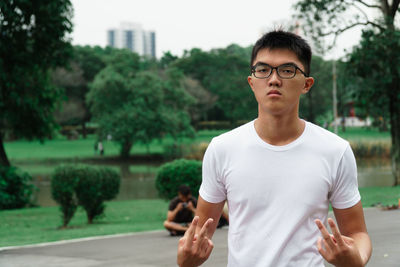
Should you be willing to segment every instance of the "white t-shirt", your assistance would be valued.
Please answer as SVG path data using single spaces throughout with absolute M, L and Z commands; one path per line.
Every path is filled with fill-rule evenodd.
M 356 162 L 348 142 L 328 131 L 307 121 L 301 136 L 289 144 L 282 146 L 273 146 L 263 141 L 256 132 L 252 121 L 231 131 L 214 138 L 207 149 L 203 162 L 203 178 L 199 195 L 208 202 L 218 203 L 227 199 L 230 219 L 228 242 L 229 253 L 228 266 L 254 267 L 259 266 L 324 266 L 322 257 L 317 250 L 316 244 L 320 233 L 314 222 L 317 218 L 326 223 L 330 201 L 334 208 L 342 209 L 351 207 L 360 201 L 360 195 L 358 190 Z

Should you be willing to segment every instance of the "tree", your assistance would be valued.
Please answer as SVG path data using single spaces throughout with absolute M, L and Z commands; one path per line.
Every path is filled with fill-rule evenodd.
M 331 110 L 331 76 L 330 72 L 331 68 L 331 63 L 322 59 L 321 57 L 313 55 L 311 63 L 311 76 L 316 77 L 314 85 L 308 93 L 302 96 L 300 103 L 300 116 L 310 121 L 315 123 L 322 124 L 327 120 L 327 115 Z
M 208 119 L 217 120 L 228 120 L 232 121 L 253 119 L 257 112 L 255 99 L 247 83 L 247 77 L 250 72 L 249 60 L 251 52 L 249 48 L 243 48 L 237 45 L 231 45 L 226 48 L 220 49 L 215 49 L 208 52 L 205 52 L 197 48 L 185 52 L 183 57 L 174 61 L 172 65 L 184 71 L 185 75 L 199 81 L 202 86 L 209 92 L 218 97 L 214 106 L 209 111 L 207 115 Z
M 56 101 L 59 97 L 59 92 L 50 82 L 48 70 L 65 64 L 71 52 L 71 47 L 66 35 L 72 31 L 72 24 L 70 20 L 72 13 L 72 7 L 69 0 L 8 0 L 0 2 L 0 138 L 0 165 L 11 166 L 5 152 L 3 143 L 6 134 L 11 134 L 17 137 L 31 139 L 37 138 L 41 140 L 51 135 L 55 123 L 52 115 Z
M 181 84 L 183 77 L 182 73 L 174 69 L 169 69 L 163 73 L 156 73 L 153 71 L 142 71 L 128 75 L 124 75 L 119 71 L 123 70 L 124 73 L 130 72 L 129 68 L 115 69 L 111 64 L 101 71 L 96 77 L 87 96 L 87 100 L 95 121 L 99 124 L 100 134 L 101 137 L 111 134 L 114 141 L 120 144 L 122 157 L 128 157 L 133 144 L 138 143 L 148 144 L 155 139 L 160 139 L 166 135 L 171 135 L 174 139 L 184 136 L 189 136 L 194 134 L 194 130 L 190 125 L 190 120 L 187 110 L 187 106 L 193 103 L 193 99 L 185 92 Z
M 97 46 L 93 47 L 87 46 L 73 46 L 73 55 L 68 65 L 70 66 L 58 68 L 52 71 L 52 80 L 54 84 L 63 89 L 64 96 L 62 106 L 56 111 L 55 116 L 57 123 L 64 125 L 81 125 L 82 129 L 82 134 L 85 139 L 86 136 L 86 123 L 90 121 L 91 115 L 85 101 L 86 94 L 88 93 L 89 89 L 88 85 L 92 82 L 96 74 L 105 67 L 105 61 L 107 56 L 111 52 Z
M 400 70 L 398 65 L 400 54 L 399 30 L 396 26 L 395 19 L 400 12 L 400 0 L 381 0 L 377 1 L 359 0 L 301 0 L 296 6 L 302 19 L 307 20 L 304 26 L 305 32 L 310 34 L 315 40 L 324 36 L 331 35 L 335 37 L 347 30 L 357 26 L 364 26 L 361 44 L 356 48 L 350 57 L 350 63 L 356 74 L 363 79 L 364 84 L 369 84 L 374 86 L 366 86 L 362 94 L 358 93 L 358 100 L 366 105 L 370 102 L 382 104 L 383 109 L 387 107 L 389 116 L 392 145 L 392 163 L 395 185 L 400 184 L 400 107 L 399 103 L 400 97 Z M 379 18 L 371 19 L 366 11 L 371 11 L 370 13 L 379 14 Z M 355 16 L 346 16 L 350 12 L 357 12 Z

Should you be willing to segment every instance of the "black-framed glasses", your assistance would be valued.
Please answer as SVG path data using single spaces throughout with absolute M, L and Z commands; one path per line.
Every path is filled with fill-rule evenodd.
M 274 69 L 276 70 L 279 77 L 283 79 L 290 79 L 295 77 L 296 75 L 297 70 L 298 70 L 306 77 L 308 77 L 308 75 L 296 65 L 292 63 L 284 64 L 281 65 L 276 67 L 273 67 L 267 64 L 258 62 L 256 65 L 252 66 L 251 72 L 253 73 L 256 78 L 264 79 L 270 77 Z

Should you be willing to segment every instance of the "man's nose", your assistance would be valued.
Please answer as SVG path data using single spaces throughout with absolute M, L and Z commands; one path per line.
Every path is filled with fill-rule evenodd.
M 268 85 L 271 86 L 280 86 L 281 84 L 281 78 L 278 76 L 277 69 L 273 69 L 271 74 L 269 78 L 268 79 Z

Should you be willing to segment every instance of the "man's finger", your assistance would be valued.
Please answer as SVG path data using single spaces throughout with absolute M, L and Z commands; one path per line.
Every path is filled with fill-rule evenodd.
M 335 245 L 330 234 L 323 224 L 318 218 L 315 222 L 319 229 L 321 233 L 323 238 L 328 246 L 332 249 L 333 249 Z
M 191 249 L 192 245 L 195 233 L 196 228 L 198 223 L 199 217 L 197 216 L 195 216 L 191 224 L 187 230 L 186 229 L 185 236 L 186 240 L 185 247 L 189 249 L 190 247 Z
M 200 231 L 199 236 L 200 240 L 201 239 L 205 237 L 208 237 L 208 231 L 210 227 L 210 226 L 213 222 L 213 219 L 211 218 L 209 218 L 204 224 Z
M 208 236 L 208 230 L 209 226 L 213 221 L 213 219 L 209 218 L 203 225 L 199 233 L 198 234 L 197 238 L 197 242 L 195 242 L 194 246 L 194 250 L 196 251 L 199 249 L 201 249 L 201 247 L 204 242 L 209 242 L 206 240 Z
M 328 218 L 328 223 L 331 229 L 336 241 L 339 246 L 343 246 L 345 244 L 342 238 L 342 236 L 338 228 L 333 220 L 334 219 Z
M 320 237 L 319 236 L 317 243 L 317 247 L 319 252 L 325 260 L 327 257 L 327 252 L 322 246 L 322 240 L 324 240 Z

